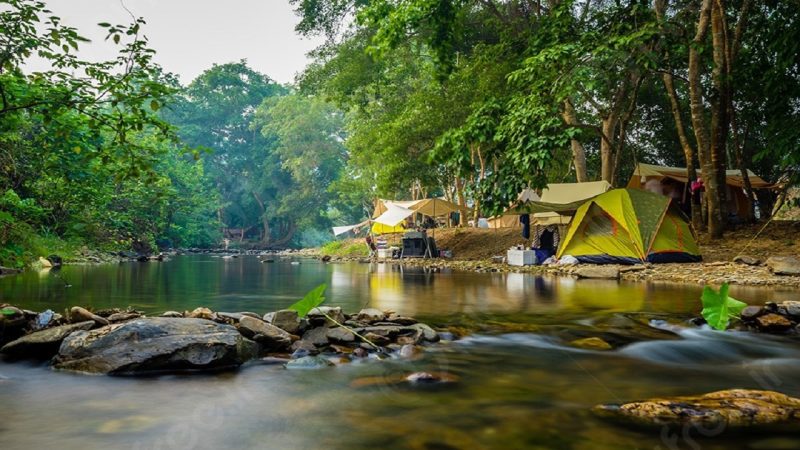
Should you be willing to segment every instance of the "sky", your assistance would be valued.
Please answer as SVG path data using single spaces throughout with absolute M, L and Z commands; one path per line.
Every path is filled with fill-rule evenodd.
M 219 64 L 247 59 L 249 66 L 281 83 L 292 82 L 310 61 L 305 54 L 323 42 L 322 38 L 306 39 L 295 33 L 294 28 L 299 20 L 286 0 L 124 0 L 124 4 L 134 15 L 144 17 L 147 23 L 143 33 L 149 38 L 150 46 L 157 51 L 156 61 L 167 71 L 178 74 L 182 83 L 186 84 L 215 63 Z M 105 42 L 104 30 L 96 25 L 101 22 L 125 24 L 132 22 L 119 0 L 45 0 L 48 8 L 66 24 L 77 28 L 80 33 L 93 41 L 81 46 L 80 57 L 91 60 L 111 59 L 117 53 L 111 41 Z M 27 65 L 33 70 L 47 69 L 40 60 Z

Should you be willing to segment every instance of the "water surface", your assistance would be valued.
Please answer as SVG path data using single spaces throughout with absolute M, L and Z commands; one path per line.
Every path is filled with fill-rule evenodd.
M 734 387 L 772 389 L 800 397 L 800 346 L 795 339 L 682 328 L 683 319 L 698 312 L 700 287 L 547 279 L 518 274 L 433 273 L 386 264 L 323 264 L 310 260 L 281 260 L 264 265 L 253 257 L 226 259 L 201 256 L 176 258 L 168 262 L 66 267 L 59 273 L 29 273 L 0 280 L 0 300 L 36 310 L 60 310 L 77 304 L 96 308 L 134 306 L 149 313 L 206 306 L 215 310 L 264 312 L 289 305 L 319 283 L 329 284 L 328 301 L 352 311 L 367 305 L 425 318 L 436 324 L 459 324 L 472 329 L 483 326 L 484 333 L 433 348 L 419 361 L 362 362 L 314 372 L 287 371 L 277 364 L 250 363 L 237 372 L 207 375 L 173 375 L 144 378 L 86 376 L 55 372 L 39 363 L 0 363 L 0 448 L 113 448 L 164 449 L 247 447 L 293 449 L 473 449 L 556 448 L 574 449 L 667 448 L 800 448 L 796 437 L 764 435 L 730 436 L 717 430 L 631 430 L 597 419 L 588 410 L 597 403 L 629 401 L 653 396 L 693 394 Z M 459 376 L 459 383 L 443 388 L 408 388 L 392 384 L 397 377 L 418 370 L 445 371 Z M 796 298 L 796 292 L 759 289 L 732 289 L 732 294 L 747 302 Z M 620 346 L 613 352 L 579 350 L 568 345 L 571 339 L 595 335 Z M 354 382 L 367 377 L 386 381 L 369 387 L 353 387 Z

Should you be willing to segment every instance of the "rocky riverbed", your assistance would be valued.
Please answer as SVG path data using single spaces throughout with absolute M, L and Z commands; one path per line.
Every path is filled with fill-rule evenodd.
M 148 317 L 133 309 L 111 309 L 92 312 L 82 307 L 73 307 L 63 315 L 49 310 L 39 313 L 4 304 L 0 306 L 0 352 L 8 359 L 32 359 L 49 360 L 55 369 L 87 373 L 133 375 L 162 372 L 219 370 L 235 368 L 250 361 L 284 362 L 287 369 L 320 368 L 349 362 L 357 359 L 412 358 L 425 351 L 424 347 L 440 340 L 440 334 L 429 326 L 412 318 L 374 309 L 364 309 L 355 314 L 347 315 L 338 307 L 318 307 L 302 318 L 293 310 L 281 310 L 261 315 L 250 312 L 214 312 L 207 308 L 197 308 L 190 312 L 167 311 L 158 317 Z

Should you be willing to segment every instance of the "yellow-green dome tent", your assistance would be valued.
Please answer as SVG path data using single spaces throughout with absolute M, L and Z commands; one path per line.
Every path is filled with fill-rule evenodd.
M 643 262 L 696 262 L 702 259 L 693 233 L 680 211 L 671 205 L 668 197 L 637 189 L 616 189 L 604 193 L 588 201 L 578 208 L 557 253 L 557 257 L 572 255 L 582 262 L 591 263 L 616 263 L 631 264 Z

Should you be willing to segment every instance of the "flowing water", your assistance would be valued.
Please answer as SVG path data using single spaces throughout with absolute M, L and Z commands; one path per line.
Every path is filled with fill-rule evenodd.
M 280 259 L 269 265 L 251 257 L 228 259 L 200 256 L 176 258 L 168 262 L 66 267 L 57 273 L 31 273 L 0 279 L 0 300 L 34 310 L 61 310 L 77 304 L 94 308 L 133 306 L 150 314 L 206 306 L 217 311 L 268 311 L 286 307 L 319 283 L 328 283 L 327 302 L 353 312 L 367 305 L 421 318 L 437 325 L 456 325 L 458 330 L 480 330 L 470 337 L 432 347 L 420 361 L 365 361 L 317 371 L 286 371 L 280 364 L 250 363 L 236 372 L 202 375 L 169 375 L 141 378 L 89 376 L 55 372 L 42 363 L 0 363 L 0 448 L 93 448 L 171 449 L 241 447 L 287 449 L 505 449 L 528 448 L 599 449 L 660 449 L 800 448 L 798 436 L 761 434 L 732 435 L 724 430 L 670 429 L 636 430 L 596 418 L 589 410 L 593 405 L 668 395 L 694 394 L 736 387 L 775 390 L 800 397 L 800 341 L 792 338 L 761 336 L 738 332 L 721 333 L 683 326 L 685 319 L 698 312 L 700 287 L 550 279 L 518 274 L 481 274 L 401 268 L 391 264 L 322 264 L 317 261 Z M 414 388 L 393 383 L 405 374 L 420 370 L 446 372 L 458 376 L 457 384 Z M 797 291 L 734 288 L 730 294 L 751 303 L 799 298 Z M 616 346 L 614 351 L 581 350 L 566 344 L 575 338 L 599 336 Z

